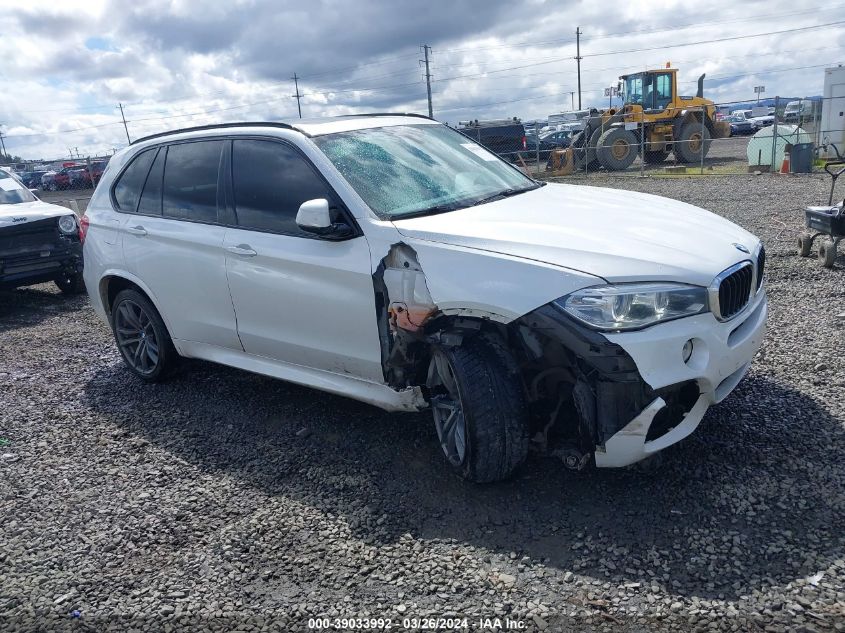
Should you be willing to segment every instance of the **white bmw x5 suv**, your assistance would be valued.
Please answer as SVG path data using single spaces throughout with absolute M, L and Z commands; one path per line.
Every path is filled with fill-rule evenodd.
M 187 129 L 140 139 L 112 159 L 84 217 L 85 282 L 95 309 L 111 327 L 127 368 L 148 382 L 165 378 L 181 356 L 205 359 L 361 400 L 391 411 L 431 410 L 445 459 L 463 478 L 483 482 L 507 478 L 526 458 L 530 443 L 563 456 L 568 467 L 630 465 L 686 437 L 697 427 L 709 406 L 724 399 L 743 377 L 762 342 L 768 308 L 763 285 L 764 251 L 760 240 L 738 226 L 699 208 L 655 196 L 590 187 L 536 182 L 450 127 L 416 115 L 367 115 L 291 123 L 245 123 Z

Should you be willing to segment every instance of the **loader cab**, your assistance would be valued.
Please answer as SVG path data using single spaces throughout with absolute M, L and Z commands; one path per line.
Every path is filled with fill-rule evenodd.
M 677 93 L 676 77 L 677 69 L 666 69 L 657 71 L 649 71 L 620 77 L 623 87 L 625 105 L 633 105 L 640 106 L 646 112 L 663 112 L 675 102 Z

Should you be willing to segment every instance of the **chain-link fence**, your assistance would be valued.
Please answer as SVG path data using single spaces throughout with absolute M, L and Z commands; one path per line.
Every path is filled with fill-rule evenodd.
M 99 181 L 110 157 L 105 157 L 93 157 L 60 159 L 35 163 L 28 163 L 17 169 L 16 173 L 27 188 L 50 192 L 93 189 Z
M 815 98 L 788 99 L 774 98 L 773 105 L 749 106 L 747 101 L 724 102 L 678 108 L 647 110 L 622 108 L 574 113 L 571 121 L 546 121 L 523 124 L 518 118 L 488 121 L 464 121 L 457 129 L 534 177 L 565 176 L 586 178 L 596 174 L 643 175 L 721 175 L 760 172 L 807 173 L 821 169 L 825 158 L 835 158 L 837 149 L 844 152 L 842 118 L 836 116 L 845 106 L 843 98 Z

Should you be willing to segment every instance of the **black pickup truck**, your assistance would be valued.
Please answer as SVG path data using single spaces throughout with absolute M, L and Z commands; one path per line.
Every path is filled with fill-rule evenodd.
M 518 118 L 482 121 L 476 120 L 460 122 L 457 130 L 506 160 L 517 163 L 517 153 L 527 153 L 531 148 L 527 144 L 525 128 Z
M 84 291 L 83 274 L 82 239 L 79 220 L 70 209 L 40 201 L 18 178 L 0 168 L 0 289 L 19 287 L 53 281 L 65 295 Z

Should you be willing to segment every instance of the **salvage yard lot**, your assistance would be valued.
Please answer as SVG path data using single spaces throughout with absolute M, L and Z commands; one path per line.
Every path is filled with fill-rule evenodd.
M 465 615 L 472 619 L 511 616 L 545 630 L 845 631 L 845 368 L 842 357 L 845 322 L 845 256 L 832 271 L 793 253 L 804 205 L 826 202 L 829 180 L 822 176 L 761 176 L 642 178 L 595 175 L 568 180 L 660 194 L 709 208 L 761 236 L 768 250 L 769 332 L 748 377 L 726 401 L 710 410 L 701 428 L 653 468 L 569 473 L 554 458 L 534 456 L 513 482 L 486 486 L 467 485 L 444 468 L 430 416 L 389 414 L 359 403 L 216 365 L 189 361 L 171 383 L 144 386 L 125 371 L 108 330 L 94 315 L 84 297 L 65 300 L 49 285 L 0 294 L 0 487 L 0 630 L 163 630 L 164 623 L 218 630 L 306 630 L 308 617 L 415 617 Z

